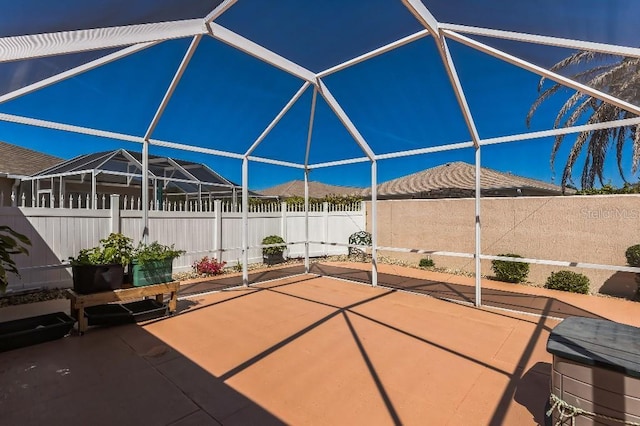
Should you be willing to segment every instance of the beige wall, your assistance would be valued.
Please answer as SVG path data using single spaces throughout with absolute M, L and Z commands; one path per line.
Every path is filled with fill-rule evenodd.
M 628 246 L 640 243 L 640 195 L 605 195 L 597 196 L 486 198 L 481 199 L 482 237 L 482 253 L 495 255 L 510 252 L 531 258 L 617 265 L 626 265 L 624 253 Z M 472 253 L 474 249 L 474 199 L 438 199 L 434 200 L 398 200 L 378 202 L 378 221 L 379 245 L 383 246 Z M 532 265 L 528 280 L 542 286 L 550 273 L 562 269 L 571 269 L 586 275 L 591 279 L 592 290 L 612 294 L 622 294 L 635 289 L 633 274 L 589 269 Z M 437 266 L 456 268 L 473 271 L 473 259 L 432 256 Z M 401 259 L 416 262 L 425 255 L 390 252 L 382 254 Z M 483 261 L 482 273 L 491 276 L 490 261 Z M 370 204 L 367 208 L 367 230 L 371 230 Z

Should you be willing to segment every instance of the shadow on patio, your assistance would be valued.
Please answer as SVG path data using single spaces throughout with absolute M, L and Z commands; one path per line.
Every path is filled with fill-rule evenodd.
M 388 289 L 350 284 L 326 277 L 299 275 L 249 287 L 183 298 L 179 315 L 143 325 L 90 330 L 86 335 L 0 354 L 2 393 L 0 405 L 6 424 L 39 424 L 45 419 L 50 424 L 196 424 L 273 423 L 306 424 L 534 424 L 544 422 L 544 408 L 548 395 L 550 357 L 544 348 L 554 320 L 506 312 L 490 312 Z M 296 267 L 278 271 L 275 278 L 300 270 Z M 547 301 L 542 311 L 550 313 L 554 304 Z M 268 274 L 251 278 L 264 279 Z

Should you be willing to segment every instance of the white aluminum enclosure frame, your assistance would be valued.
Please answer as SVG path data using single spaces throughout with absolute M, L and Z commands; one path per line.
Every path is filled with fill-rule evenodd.
M 381 160 L 453 150 L 474 148 L 475 152 L 476 180 L 475 185 L 475 248 L 473 254 L 462 253 L 430 252 L 446 255 L 475 258 L 476 288 L 475 305 L 481 305 L 481 259 L 511 259 L 481 254 L 480 175 L 481 146 L 514 142 L 601 129 L 640 124 L 640 118 L 636 118 L 483 139 L 479 134 L 448 48 L 447 41 L 452 40 L 621 108 L 640 116 L 640 107 L 502 51 L 483 44 L 462 34 L 506 39 L 548 46 L 556 46 L 640 58 L 639 48 L 494 29 L 439 22 L 421 0 L 400 0 L 423 26 L 422 30 L 316 73 L 218 24 L 215 20 L 235 4 L 236 0 L 224 0 L 204 18 L 198 19 L 56 33 L 0 38 L 0 63 L 4 62 L 109 48 L 122 47 L 119 51 L 1 96 L 0 103 L 5 102 L 139 51 L 163 41 L 178 38 L 191 38 L 192 42 L 144 135 L 131 135 L 7 114 L 0 114 L 0 121 L 16 123 L 143 144 L 143 170 L 148 172 L 148 150 L 151 145 L 232 158 L 242 161 L 242 218 L 243 282 L 248 285 L 248 190 L 249 160 L 300 169 L 307 184 L 309 170 L 365 162 L 371 162 L 372 224 L 372 284 L 377 285 L 376 255 L 379 249 L 402 251 L 407 249 L 379 247 L 377 227 L 377 165 Z M 426 37 L 432 37 L 437 47 L 471 137 L 470 141 L 440 144 L 417 149 L 380 154 L 375 153 L 322 80 L 328 76 Z M 303 85 L 243 154 L 185 144 L 180 141 L 164 141 L 152 139 L 152 134 L 203 35 L 209 36 L 300 79 Z M 253 156 L 253 152 L 288 111 L 312 85 L 314 90 L 304 161 L 297 163 Z M 318 94 L 324 98 L 329 106 L 364 153 L 363 157 L 313 164 L 309 157 L 314 121 L 315 102 Z M 640 272 L 640 268 L 577 263 L 582 266 L 608 270 Z M 305 210 L 307 217 L 305 251 L 305 270 L 309 268 L 308 251 L 309 242 L 308 223 L 308 187 L 305 183 Z M 530 263 L 550 265 L 573 264 L 565 261 L 533 259 L 517 259 Z M 148 220 L 148 213 L 145 209 L 145 227 Z M 148 210 L 148 203 L 143 203 L 144 208 Z
M 40 188 L 40 181 L 59 177 L 61 183 L 66 177 L 79 176 L 91 176 L 91 201 L 93 208 L 96 199 L 97 177 L 101 175 L 106 175 L 126 177 L 128 183 L 134 178 L 139 178 L 144 185 L 143 173 L 126 172 L 104 169 L 103 166 L 110 160 L 119 155 L 123 157 L 128 161 L 129 165 L 141 170 L 145 169 L 142 164 L 125 149 L 120 149 L 108 152 L 96 158 L 93 153 L 78 157 L 73 160 L 77 165 L 75 169 L 71 171 L 54 172 L 56 169 L 64 165 L 57 165 L 45 170 L 36 176 L 25 176 L 20 179 L 25 182 L 34 181 Z M 235 195 L 235 191 L 238 187 L 205 165 L 192 164 L 205 170 L 226 183 L 212 182 L 199 179 L 189 172 L 188 166 L 182 166 L 171 157 L 158 157 L 151 160 L 147 160 L 147 164 L 167 163 L 172 168 L 163 167 L 163 171 L 179 172 L 187 178 L 179 178 L 172 175 L 158 175 L 147 169 L 146 176 L 148 176 L 147 181 L 164 182 L 164 187 L 168 182 L 185 183 L 200 187 L 205 186 L 210 188 L 217 187 L 230 193 L 233 201 Z M 58 199 L 62 199 L 63 191 L 63 183 L 59 186 L 61 192 Z M 193 194 L 188 192 L 179 193 L 187 196 Z M 145 202 L 143 190 L 142 199 L 143 206 Z M 146 202 L 148 207 L 150 201 L 147 198 Z M 210 189 L 206 194 L 213 193 Z M 200 190 L 197 194 L 204 195 Z M 154 198 L 154 204 L 158 201 Z

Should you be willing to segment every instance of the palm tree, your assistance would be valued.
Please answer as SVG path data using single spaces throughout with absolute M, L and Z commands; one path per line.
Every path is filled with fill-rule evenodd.
M 629 58 L 591 52 L 581 51 L 575 53 L 554 65 L 552 71 L 569 73 L 574 80 L 612 95 L 636 105 L 640 104 L 640 58 Z M 622 165 L 623 148 L 629 141 L 632 145 L 632 173 L 637 172 L 640 159 L 640 132 L 635 125 L 579 133 L 570 151 L 564 167 L 561 183 L 563 190 L 572 182 L 572 170 L 581 152 L 586 152 L 581 178 L 582 189 L 592 189 L 597 180 L 603 186 L 603 171 L 606 157 L 610 147 L 615 144 L 618 169 L 621 177 L 627 183 Z M 636 117 L 634 114 L 588 95 L 577 92 L 567 99 L 555 118 L 554 128 L 567 127 L 577 124 L 589 124 Z M 530 108 L 526 121 L 528 127 L 534 114 L 542 103 L 565 87 L 557 83 L 543 90 L 545 79 L 541 78 L 538 88 L 539 96 Z M 555 139 L 551 154 L 551 168 L 553 169 L 558 151 L 567 135 L 558 135 Z

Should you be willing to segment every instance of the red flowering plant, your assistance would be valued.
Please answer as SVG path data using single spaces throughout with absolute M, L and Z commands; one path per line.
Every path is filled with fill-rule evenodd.
M 227 263 L 223 261 L 220 262 L 216 259 L 205 256 L 201 259 L 193 264 L 193 268 L 197 274 L 206 276 L 213 275 L 218 275 L 223 273 L 223 269 Z

